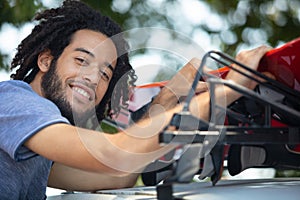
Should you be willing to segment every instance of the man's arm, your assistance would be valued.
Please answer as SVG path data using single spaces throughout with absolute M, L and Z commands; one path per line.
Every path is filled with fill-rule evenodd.
M 179 105 L 160 114 L 147 118 L 136 123 L 124 131 L 117 134 L 112 135 L 84 129 L 64 124 L 56 124 L 46 127 L 30 138 L 25 144 L 31 150 L 55 162 L 61 163 L 68 166 L 84 170 L 100 173 L 108 173 L 118 176 L 126 176 L 132 173 L 139 172 L 149 163 L 165 154 L 177 145 L 171 144 L 160 146 L 158 140 L 158 135 L 169 122 L 173 114 L 182 110 L 182 105 Z M 193 98 L 190 107 L 192 114 L 203 119 L 207 119 L 209 111 L 209 92 L 203 92 Z M 269 49 L 265 47 L 261 47 L 250 52 L 242 54 L 239 58 L 245 64 L 254 69 L 256 69 L 260 59 Z M 234 81 L 248 87 L 253 87 L 253 82 L 236 74 L 231 70 L 228 75 Z M 240 96 L 229 89 L 225 89 L 228 104 Z M 224 91 L 217 91 L 216 98 L 224 98 Z
M 108 174 L 92 172 L 81 170 L 63 165 L 58 163 L 54 163 L 51 170 L 48 181 L 48 186 L 50 187 L 57 188 L 69 191 L 89 191 L 87 192 L 96 191 L 102 189 L 114 189 L 132 187 L 134 186 L 139 175 L 138 173 L 133 173 L 123 177 L 117 176 L 113 176 Z

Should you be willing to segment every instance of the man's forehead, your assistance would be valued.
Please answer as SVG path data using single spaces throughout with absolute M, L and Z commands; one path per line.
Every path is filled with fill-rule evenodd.
M 111 39 L 104 34 L 100 32 L 86 29 L 82 29 L 75 32 L 72 38 L 71 44 L 72 43 L 80 43 L 82 44 L 87 43 L 87 45 L 90 45 L 95 47 L 101 45 L 110 45 L 114 47 L 115 47 L 115 45 Z

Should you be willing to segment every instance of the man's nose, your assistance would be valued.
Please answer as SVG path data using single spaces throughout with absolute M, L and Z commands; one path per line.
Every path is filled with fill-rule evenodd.
M 82 72 L 82 76 L 84 80 L 89 82 L 93 84 L 98 84 L 99 81 L 101 77 L 100 76 L 100 75 L 98 67 L 94 66 L 90 66 L 88 67 L 83 69 Z

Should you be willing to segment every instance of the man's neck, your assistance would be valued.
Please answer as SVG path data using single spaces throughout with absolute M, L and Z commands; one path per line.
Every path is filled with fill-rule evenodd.
M 38 72 L 34 79 L 30 84 L 33 90 L 38 94 L 43 97 L 43 95 L 41 87 L 41 80 L 42 76 L 41 72 Z

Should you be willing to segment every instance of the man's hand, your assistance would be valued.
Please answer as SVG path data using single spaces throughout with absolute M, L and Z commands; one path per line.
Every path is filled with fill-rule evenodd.
M 178 99 L 187 95 L 191 88 L 191 86 L 194 80 L 201 63 L 201 60 L 197 59 L 198 58 L 194 58 L 184 66 L 167 84 L 165 87 L 169 89 L 177 98 Z M 197 87 L 195 93 L 200 93 L 208 90 L 207 84 L 203 81 L 199 81 L 197 85 Z
M 168 82 L 156 97 L 152 103 L 152 104 L 150 108 L 151 115 L 153 114 L 157 114 L 159 113 L 170 109 L 177 105 L 181 98 L 186 97 L 191 88 L 193 82 L 195 78 L 196 74 L 201 62 L 198 58 L 193 58 L 192 60 L 185 65 L 182 69 L 177 72 L 175 76 L 170 80 Z M 195 93 L 199 93 L 204 92 L 208 90 L 207 84 L 205 82 L 199 81 L 196 89 Z
M 261 59 L 265 53 L 272 49 L 271 47 L 265 46 L 264 45 L 257 48 L 250 50 L 240 52 L 236 57 L 236 60 L 241 63 L 251 68 L 252 69 L 257 70 L 259 63 Z M 238 73 L 231 69 L 226 78 L 226 79 L 231 80 L 235 82 L 240 85 L 244 86 L 250 89 L 254 89 L 257 84 L 257 83 Z M 242 69 L 241 70 L 239 66 L 234 65 L 234 67 L 238 68 L 242 71 L 251 76 L 254 76 L 249 72 L 247 71 Z M 268 74 L 266 74 L 270 76 L 272 75 Z

